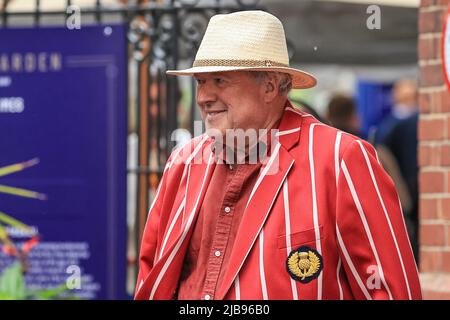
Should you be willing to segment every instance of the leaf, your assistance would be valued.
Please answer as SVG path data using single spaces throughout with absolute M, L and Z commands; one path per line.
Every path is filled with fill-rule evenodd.
M 25 299 L 26 295 L 25 283 L 24 278 L 22 272 L 22 268 L 20 263 L 15 263 L 5 269 L 4 269 L 3 273 L 0 278 L 0 290 L 4 297 L 11 297 L 11 299 L 20 300 Z
M 3 242 L 7 240 L 8 239 L 8 235 L 5 228 L 1 225 L 0 226 L 0 242 Z
M 5 227 L 0 224 L 0 244 L 2 243 L 5 245 L 15 249 L 15 245 L 14 244 L 10 239 L 6 230 Z
M 7 294 L 8 293 L 0 292 L 0 300 L 14 300 L 14 298 Z
M 8 166 L 0 167 L 0 176 L 4 176 L 17 172 L 21 171 L 27 168 L 38 164 L 39 162 L 39 158 L 33 158 L 33 159 L 20 163 L 16 163 Z
M 69 290 L 65 284 L 64 284 L 54 288 L 46 289 L 31 291 L 30 290 L 28 294 L 37 299 L 42 300 L 56 299 L 61 294 Z
M 21 222 L 2 212 L 0 212 L 0 222 L 25 231 L 31 231 L 32 228 Z

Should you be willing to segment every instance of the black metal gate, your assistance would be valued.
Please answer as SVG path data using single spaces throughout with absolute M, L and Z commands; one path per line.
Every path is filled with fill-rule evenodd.
M 193 134 L 193 123 L 196 118 L 195 95 L 195 82 L 189 78 L 166 77 L 165 70 L 191 66 L 210 17 L 215 14 L 257 8 L 259 0 L 203 0 L 131 1 L 117 0 L 117 5 L 112 5 L 112 1 L 92 0 L 92 6 L 79 8 L 81 27 L 86 24 L 119 22 L 128 25 L 128 64 L 129 68 L 128 81 L 128 113 L 129 117 L 128 130 L 128 198 L 129 234 L 128 238 L 129 280 L 136 276 L 139 245 L 149 207 L 156 190 L 166 160 L 176 142 L 172 138 L 172 133 L 177 129 L 184 128 L 186 133 Z M 20 25 L 39 26 L 51 24 L 65 25 L 77 8 L 72 0 L 60 0 L 61 9 L 51 10 L 42 7 L 42 1 L 34 0 L 33 9 L 21 11 L 11 10 L 14 0 L 0 0 L 0 27 L 5 28 Z M 134 289 L 129 285 L 130 292 Z

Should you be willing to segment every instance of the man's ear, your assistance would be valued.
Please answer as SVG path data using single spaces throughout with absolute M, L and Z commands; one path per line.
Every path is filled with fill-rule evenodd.
M 265 102 L 269 103 L 271 102 L 278 96 L 279 92 L 279 80 L 277 76 L 272 74 L 268 74 L 270 75 L 265 79 L 264 90 L 264 98 Z

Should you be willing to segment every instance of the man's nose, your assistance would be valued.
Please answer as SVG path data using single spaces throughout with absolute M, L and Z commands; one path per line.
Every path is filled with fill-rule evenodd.
M 214 102 L 216 101 L 217 97 L 215 90 L 211 84 L 207 81 L 204 81 L 206 82 L 202 84 L 197 87 L 197 101 L 198 105 L 202 107 L 209 103 Z

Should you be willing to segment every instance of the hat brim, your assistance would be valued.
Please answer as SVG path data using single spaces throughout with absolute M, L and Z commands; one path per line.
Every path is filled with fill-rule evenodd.
M 192 76 L 198 73 L 224 72 L 233 71 L 269 71 L 287 73 L 292 76 L 292 89 L 305 89 L 310 88 L 315 86 L 317 82 L 316 78 L 307 72 L 287 67 L 246 67 L 224 66 L 201 66 L 197 67 L 194 67 L 182 70 L 169 70 L 165 73 L 169 75 L 184 76 Z

